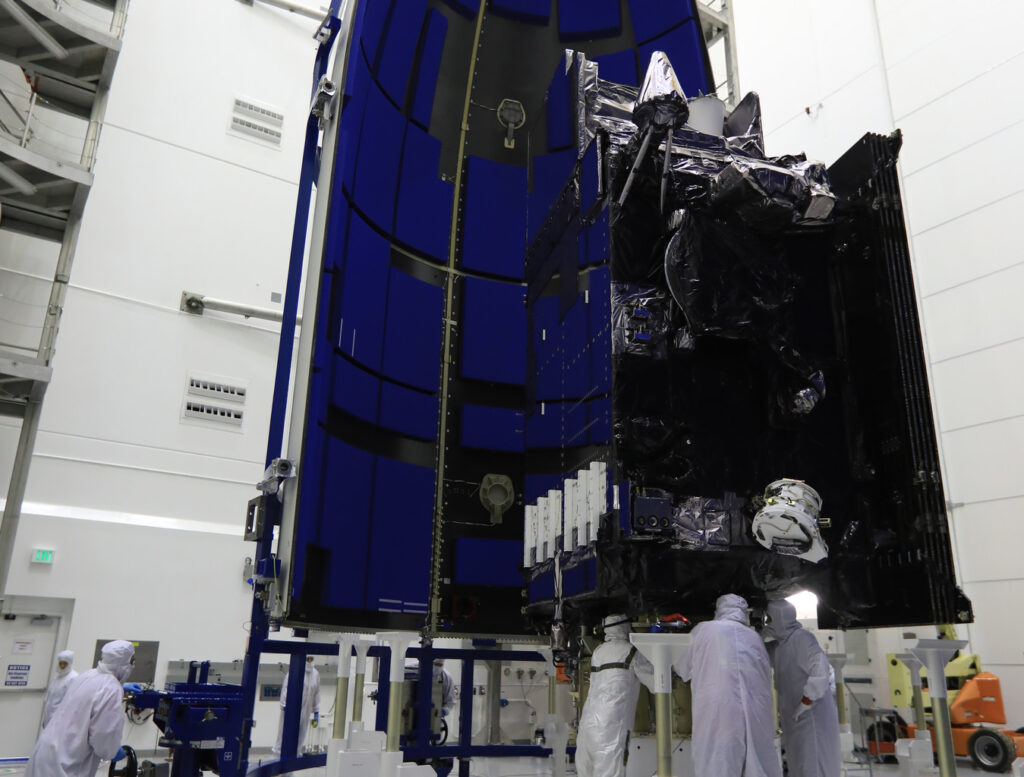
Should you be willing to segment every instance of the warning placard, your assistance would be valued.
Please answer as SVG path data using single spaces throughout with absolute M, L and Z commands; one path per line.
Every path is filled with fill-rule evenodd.
M 32 665 L 14 664 L 9 664 L 7 667 L 4 685 L 8 687 L 24 687 L 28 685 L 29 676 Z
M 14 641 L 11 652 L 14 654 L 33 654 L 34 640 L 28 639 L 20 639 Z

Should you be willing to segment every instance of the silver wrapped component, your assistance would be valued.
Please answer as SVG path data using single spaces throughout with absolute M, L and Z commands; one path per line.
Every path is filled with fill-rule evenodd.
M 633 121 L 642 130 L 646 130 L 653 125 L 663 130 L 682 126 L 690 114 L 686 96 L 670 62 L 664 52 L 656 51 L 652 55 L 633 113 Z
M 822 500 L 817 491 L 803 481 L 791 479 L 781 479 L 769 484 L 764 493 L 765 505 L 756 513 L 752 526 L 753 535 L 758 543 L 775 553 L 797 557 L 816 564 L 828 557 L 828 549 L 820 534 L 819 522 Z

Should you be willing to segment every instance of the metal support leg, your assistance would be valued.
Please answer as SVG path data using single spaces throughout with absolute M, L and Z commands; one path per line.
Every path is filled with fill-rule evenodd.
M 655 131 L 653 125 L 645 135 L 638 153 L 622 191 L 618 199 L 618 205 L 622 206 L 627 198 L 633 184 L 635 178 L 646 155 Z
M 848 654 L 828 654 L 827 657 L 834 672 L 836 688 L 836 698 L 839 726 L 844 726 L 848 724 L 848 716 L 846 700 L 846 691 L 843 670 L 849 658 Z
M 915 711 L 915 723 L 920 731 L 927 731 L 927 723 L 923 700 L 923 687 L 921 670 L 924 664 L 912 653 L 904 653 L 894 656 L 906 665 L 910 672 L 912 687 L 913 706 Z
M 353 647 L 360 640 L 358 636 L 349 634 L 339 637 L 339 654 L 338 673 L 333 730 L 332 736 L 335 740 L 345 738 L 347 717 L 347 706 Z
M 555 676 L 549 676 L 548 681 L 548 715 L 556 715 L 557 699 L 557 680 Z
M 401 718 L 404 686 L 404 681 L 391 680 L 389 694 L 389 702 L 387 726 L 386 751 L 391 752 L 398 752 L 400 748 Z
M 672 732 L 671 709 L 671 693 L 654 693 L 655 709 L 656 739 L 658 763 L 657 772 L 657 777 L 672 777 L 672 748 L 671 744 Z
M 487 700 L 488 744 L 495 745 L 500 744 L 501 737 L 500 728 L 501 694 L 501 661 L 487 661 L 487 668 L 488 673 Z
M 367 640 L 360 640 L 355 643 L 356 659 L 356 672 L 353 693 L 353 713 L 352 718 L 353 722 L 362 722 L 364 689 L 367 654 L 371 643 Z
M 352 718 L 353 722 L 362 722 L 364 686 L 365 682 L 365 673 L 357 673 L 354 680 L 353 689 L 353 709 Z
M 652 663 L 654 670 L 653 690 L 655 705 L 656 742 L 658 757 L 658 768 L 657 777 L 672 777 L 672 729 L 671 712 L 672 666 L 689 648 L 693 638 L 688 634 L 631 634 L 630 639 L 634 646 Z
M 293 653 L 290 658 L 286 705 L 284 711 L 284 716 L 281 751 L 280 756 L 281 760 L 288 760 L 296 757 L 298 749 L 299 731 L 301 726 L 307 725 L 308 721 L 301 720 L 302 700 L 303 694 L 306 656 L 301 653 Z
M 953 777 L 957 774 L 945 680 L 945 667 L 958 650 L 966 646 L 966 641 L 955 640 L 921 639 L 910 652 L 927 667 L 930 680 L 929 688 L 932 704 L 932 713 L 934 725 L 934 737 L 941 777 Z
M 347 711 L 347 701 L 349 686 L 349 676 L 339 676 L 337 680 L 335 707 L 335 713 L 332 736 L 335 740 L 344 738 L 345 734 Z

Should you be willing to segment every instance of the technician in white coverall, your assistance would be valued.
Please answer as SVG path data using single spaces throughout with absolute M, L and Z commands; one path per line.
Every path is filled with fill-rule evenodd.
M 313 666 L 314 656 L 307 656 L 303 684 L 298 736 L 296 753 L 300 755 L 305 741 L 309 721 L 315 726 L 319 723 L 319 712 L 320 678 L 318 670 Z M 289 677 L 286 673 L 282 687 L 280 699 L 281 713 L 276 743 L 272 749 L 275 754 L 281 754 L 283 736 L 283 732 Z
M 741 597 L 731 593 L 718 598 L 714 620 L 700 623 L 692 630 L 692 646 L 673 666 L 683 680 L 691 683 L 693 720 L 692 745 L 695 773 L 700 777 L 781 777 L 782 773 L 774 742 L 775 727 L 769 658 L 761 637 L 747 625 L 747 602 Z
M 77 672 L 73 670 L 72 666 L 74 655 L 73 651 L 65 650 L 58 653 L 57 669 L 48 686 L 44 700 L 44 705 L 42 721 L 42 726 L 45 728 L 58 706 L 65 696 L 72 681 L 79 676 Z
M 444 667 L 444 659 L 435 659 L 433 662 L 432 675 L 433 681 L 441 684 L 442 688 L 442 706 L 441 715 L 444 717 L 451 713 L 455 706 L 456 700 L 455 687 L 453 679 L 451 675 Z
M 782 730 L 782 745 L 790 777 L 839 777 L 841 770 L 840 736 L 837 709 L 834 693 L 830 692 L 832 673 L 828 660 L 813 634 L 805 630 L 797 621 L 795 607 L 787 601 L 772 601 L 767 608 L 767 623 L 763 635 L 768 640 L 773 662 L 779 702 L 779 717 Z
M 641 679 L 649 686 L 653 681 L 653 666 L 629 643 L 630 621 L 625 615 L 610 615 L 604 619 L 604 642 L 595 649 L 591 661 L 590 687 L 580 719 L 575 760 L 578 777 L 622 777 L 625 773 L 624 757 L 627 739 L 634 720 Z
M 134 665 L 134 647 L 129 641 L 117 640 L 103 646 L 97 667 L 82 674 L 72 685 L 38 740 L 26 768 L 25 777 L 95 777 L 101 759 L 119 760 L 125 756 L 120 746 L 125 717 L 122 707 L 124 690 L 122 685 L 129 677 Z

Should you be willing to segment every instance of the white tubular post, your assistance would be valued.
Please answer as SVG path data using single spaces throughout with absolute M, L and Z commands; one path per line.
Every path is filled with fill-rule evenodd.
M 356 673 L 353 692 L 353 714 L 352 719 L 354 724 L 358 723 L 361 729 L 362 725 L 363 699 L 367 657 L 369 649 L 373 644 L 372 640 L 364 639 L 358 639 L 354 646 L 356 653 Z
M 630 641 L 654 666 L 654 689 L 656 720 L 656 740 L 658 759 L 657 777 L 672 777 L 672 729 L 671 712 L 672 666 L 691 646 L 692 636 L 688 634 L 630 634 Z
M 945 667 L 958 650 L 966 646 L 967 641 L 938 639 L 921 639 L 911 651 L 927 668 L 930 680 L 929 688 L 940 777 L 954 777 L 957 773 L 945 679 Z
M 347 713 L 347 703 L 351 666 L 352 649 L 359 637 L 349 634 L 343 634 L 339 636 L 339 656 L 334 719 L 332 739 L 341 739 L 345 737 Z
M 390 648 L 389 699 L 386 747 L 387 752 L 398 753 L 399 749 L 402 705 L 405 675 L 404 664 L 407 649 L 411 643 L 419 639 L 418 633 L 410 632 L 383 632 L 378 634 L 379 640 Z

